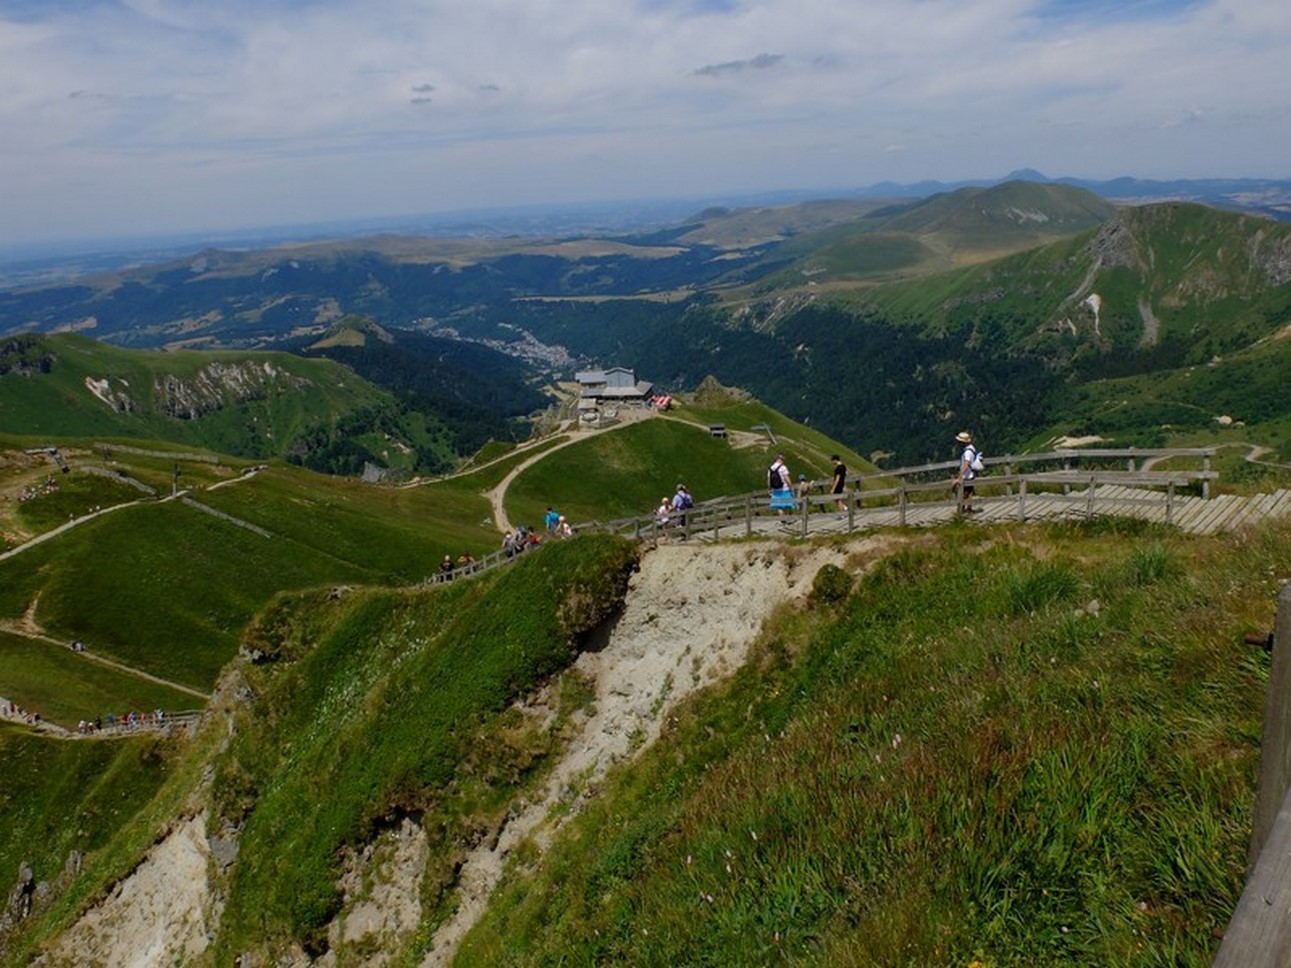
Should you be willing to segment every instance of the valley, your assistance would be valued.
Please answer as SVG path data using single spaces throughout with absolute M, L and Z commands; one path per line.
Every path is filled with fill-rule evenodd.
M 1279 223 L 1190 204 L 1114 205 L 1084 190 L 1018 182 L 930 197 L 711 212 L 637 237 L 428 242 L 394 238 L 195 257 L 0 297 L 0 695 L 48 721 L 51 732 L 0 722 L 0 870 L 21 873 L 0 916 L 0 964 L 315 965 L 1209 963 L 1242 888 L 1270 655 L 1260 647 L 1291 560 L 1291 401 L 1285 384 L 1291 236 Z M 674 397 L 668 412 L 625 406 L 593 423 L 578 419 L 571 369 L 625 365 Z M 988 455 L 972 517 L 955 514 L 953 435 L 969 427 Z M 203 708 L 179 727 L 79 737 L 76 725 L 106 713 Z M 783 520 L 766 505 L 766 466 L 778 452 L 816 488 Z M 575 532 L 508 559 L 498 554 L 503 533 L 556 507 Z M 684 481 L 697 506 L 662 529 L 650 513 Z M 433 579 L 443 557 L 504 563 L 448 582 Z M 837 453 L 853 475 L 841 512 L 824 488 Z

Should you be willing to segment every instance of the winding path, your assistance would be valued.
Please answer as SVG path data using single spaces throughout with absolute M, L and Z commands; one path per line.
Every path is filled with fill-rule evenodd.
M 603 433 L 609 433 L 657 415 L 655 411 L 635 408 L 620 409 L 620 418 L 611 425 L 578 430 L 560 442 L 521 462 L 511 469 L 496 486 L 484 493 L 490 504 L 495 527 L 504 535 L 514 528 L 506 515 L 504 504 L 507 490 L 519 474 L 556 451 Z

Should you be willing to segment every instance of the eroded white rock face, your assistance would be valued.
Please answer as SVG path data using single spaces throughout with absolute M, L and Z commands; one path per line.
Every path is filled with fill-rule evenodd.
M 360 852 L 353 852 L 347 860 L 347 869 L 339 884 L 344 899 L 341 913 L 329 926 L 329 952 L 316 963 L 321 966 L 355 963 L 346 955 L 350 952 L 363 951 L 362 964 L 376 968 L 388 963 L 391 951 L 398 950 L 419 925 L 422 917 L 420 888 L 428 857 L 427 837 L 422 826 L 405 817 L 396 828 L 384 832 Z
M 423 966 L 447 965 L 465 935 L 480 917 L 514 849 L 530 840 L 540 853 L 613 767 L 653 743 L 677 702 L 739 669 L 768 616 L 783 603 L 805 597 L 820 566 L 881 558 L 897 540 L 873 535 L 842 545 L 813 548 L 771 542 L 660 547 L 645 555 L 630 584 L 623 611 L 604 639 L 578 658 L 574 671 L 594 689 L 593 713 L 580 721 L 543 789 L 515 807 L 500 829 L 469 853 L 461 869 L 456 912 L 437 932 Z M 200 958 L 217 931 L 223 904 L 211 878 L 219 864 L 237 864 L 233 854 L 217 859 L 205 835 L 206 815 L 179 820 L 129 875 L 35 962 L 45 968 L 94 964 L 143 968 L 188 964 Z M 415 819 L 407 818 L 348 857 L 338 887 L 343 897 L 342 911 L 329 928 L 329 951 L 315 962 L 299 947 L 285 953 L 247 952 L 249 963 L 289 968 L 354 964 L 386 965 L 394 954 L 402 954 L 423 919 L 420 892 L 428 856 L 427 837 Z M 537 696 L 523 711 L 545 719 L 544 696 Z
M 576 670 L 593 684 L 595 713 L 581 724 L 580 736 L 570 740 L 567 753 L 555 767 L 544 790 L 509 818 L 498 835 L 469 853 L 460 873 L 458 909 L 437 933 L 422 968 L 448 965 L 467 931 L 481 916 L 513 850 L 529 837 L 544 850 L 561 823 L 576 812 L 579 801 L 592 794 L 612 766 L 654 742 L 673 707 L 688 695 L 735 672 L 744 662 L 767 617 L 783 603 L 806 596 L 818 569 L 826 563 L 842 566 L 852 554 L 879 553 L 891 539 L 871 537 L 842 546 L 808 549 L 771 542 L 721 545 L 664 545 L 644 556 L 638 573 L 632 578 L 622 614 L 600 650 L 586 652 L 577 660 Z
M 205 836 L 205 813 L 178 821 L 152 849 L 142 863 L 115 887 L 110 895 L 89 911 L 44 954 L 33 963 L 48 968 L 107 964 L 124 968 L 160 968 L 189 963 L 205 951 L 219 917 L 209 879 L 211 855 Z

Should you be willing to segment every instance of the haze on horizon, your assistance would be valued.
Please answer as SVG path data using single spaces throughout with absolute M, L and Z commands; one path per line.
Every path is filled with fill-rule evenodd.
M 192 232 L 466 209 L 667 197 L 725 197 L 757 191 L 995 177 L 1021 167 L 1086 178 L 1291 177 L 1291 104 L 1285 98 L 1291 27 L 1284 0 L 484 0 L 457 4 L 420 0 L 0 0 L 0 248 L 60 239 Z

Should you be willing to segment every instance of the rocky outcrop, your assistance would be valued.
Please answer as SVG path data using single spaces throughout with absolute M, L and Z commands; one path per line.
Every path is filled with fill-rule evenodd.
M 276 388 L 298 389 L 312 384 L 308 379 L 289 372 L 268 361 L 260 362 L 248 360 L 239 362 L 211 362 L 189 378 L 170 374 L 156 377 L 153 389 L 157 411 L 184 420 L 194 419 L 227 406 L 263 398 Z
M 54 365 L 54 355 L 44 350 L 43 340 L 34 336 L 14 336 L 0 342 L 0 376 L 11 374 L 26 376 L 49 373 Z

